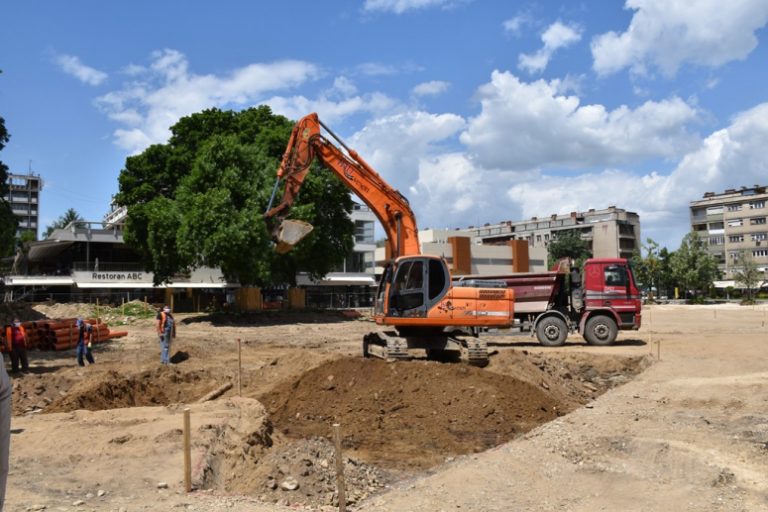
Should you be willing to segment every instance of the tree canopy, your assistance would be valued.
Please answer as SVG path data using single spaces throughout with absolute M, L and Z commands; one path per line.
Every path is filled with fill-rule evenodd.
M 315 230 L 289 254 L 277 255 L 273 250 L 269 232 L 263 217 L 276 177 L 276 173 L 293 125 L 283 116 L 273 115 L 269 107 L 261 106 L 239 112 L 211 109 L 182 118 L 171 128 L 172 136 L 167 144 L 153 145 L 140 154 L 128 158 L 119 178 L 119 192 L 115 198 L 117 203 L 128 208 L 125 233 L 125 241 L 139 252 L 146 268 L 154 272 L 156 282 L 169 281 L 175 275 L 200 266 L 219 267 L 228 279 L 236 279 L 242 284 L 294 283 L 297 270 L 308 271 L 313 278 L 326 275 L 352 250 L 354 227 L 349 217 L 353 204 L 347 188 L 331 173 L 314 164 L 291 211 L 291 217 L 311 223 Z
M 51 224 L 47 226 L 43 236 L 47 238 L 55 230 L 64 228 L 72 222 L 80 221 L 84 220 L 80 214 L 73 208 L 70 208 L 65 211 L 65 213 L 58 217 L 58 219 Z
M 754 260 L 750 251 L 746 250 L 742 250 L 739 255 L 738 266 L 733 272 L 733 276 L 736 284 L 745 287 L 747 294 L 747 301 L 753 301 L 755 290 L 759 288 L 762 283 L 766 280 L 766 272 L 760 270 L 757 264 Z
M 563 258 L 569 258 L 576 261 L 576 267 L 582 268 L 585 260 L 592 257 L 588 242 L 581 238 L 580 232 L 576 230 L 566 230 L 562 231 L 558 231 L 556 237 L 548 244 L 548 263 L 550 267 L 559 260 Z
M 18 222 L 17 218 L 13 213 L 9 203 L 3 199 L 9 193 L 8 178 L 8 167 L 0 159 L 0 257 L 4 257 L 13 254 L 14 250 L 14 244 Z M 8 141 L 10 136 L 6 128 L 4 118 L 0 116 L 0 151 L 4 148 Z
M 694 231 L 685 235 L 678 250 L 671 255 L 671 266 L 674 279 L 682 286 L 684 291 L 691 291 L 696 296 L 699 291 L 706 291 L 712 286 L 713 282 L 720 274 L 716 261 L 708 252 L 704 240 Z

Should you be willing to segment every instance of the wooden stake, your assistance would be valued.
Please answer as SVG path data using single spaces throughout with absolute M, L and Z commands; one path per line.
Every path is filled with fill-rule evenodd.
M 238 355 L 238 396 L 242 397 L 242 368 L 241 345 L 241 339 L 239 338 L 237 339 Z
M 346 512 L 346 499 L 344 473 L 342 450 L 342 442 L 341 427 L 339 423 L 333 424 L 335 448 L 336 467 L 337 479 L 337 485 L 339 508 L 340 512 Z
M 122 316 L 125 316 L 125 297 L 123 297 L 122 300 L 121 311 L 122 309 Z
M 185 491 L 190 493 L 192 489 L 191 482 L 191 446 L 190 408 L 185 408 L 183 416 L 184 425 L 183 426 L 183 440 L 184 462 L 184 477 Z
M 96 318 L 98 324 L 99 322 L 99 299 L 97 296 L 96 301 Z
M 652 313 L 650 309 L 648 311 L 649 322 L 648 320 L 649 328 L 649 347 L 652 354 L 653 348 L 653 340 L 652 319 Z

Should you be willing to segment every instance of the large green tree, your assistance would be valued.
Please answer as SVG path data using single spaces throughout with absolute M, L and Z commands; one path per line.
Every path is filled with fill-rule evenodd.
M 269 107 L 261 106 L 238 112 L 211 109 L 182 118 L 171 128 L 172 136 L 167 144 L 151 146 L 141 154 L 128 158 L 119 178 L 118 204 L 128 207 L 125 241 L 138 250 L 147 269 L 153 271 L 157 282 L 169 281 L 174 275 L 199 266 L 219 267 L 229 279 L 236 279 L 243 284 L 263 284 L 294 281 L 297 270 L 308 271 L 314 278 L 326 275 L 352 250 L 354 226 L 349 219 L 352 202 L 347 188 L 331 173 L 314 164 L 291 211 L 291 217 L 309 222 L 315 227 L 314 231 L 287 255 L 277 255 L 273 249 L 269 232 L 263 216 L 275 181 L 277 169 L 293 125 L 288 119 L 273 114 Z
M 660 254 L 659 244 L 650 238 L 648 238 L 642 247 L 645 251 L 645 258 L 639 249 L 635 251 L 632 258 L 632 264 L 633 270 L 637 278 L 644 288 L 651 292 L 651 297 L 659 291 L 661 283 L 662 265 L 663 263 Z
M 548 264 L 551 268 L 559 259 L 568 258 L 575 260 L 577 268 L 583 268 L 583 264 L 585 260 L 592 257 L 588 242 L 581 237 L 580 231 L 576 230 L 565 230 L 557 232 L 557 236 L 548 244 Z
M 684 292 L 691 291 L 696 299 L 698 294 L 711 288 L 713 282 L 720 274 L 715 259 L 708 253 L 705 240 L 700 237 L 697 232 L 693 231 L 683 237 L 680 248 L 671 255 L 671 266 L 673 277 L 678 284 L 682 287 Z
M 9 203 L 3 199 L 8 193 L 9 189 L 8 184 L 8 167 L 0 160 L 0 257 L 5 257 L 13 254 L 14 250 L 16 232 L 18 225 L 18 220 L 12 211 Z M 0 151 L 4 148 L 8 141 L 10 136 L 5 126 L 4 118 L 0 117 Z
M 84 220 L 80 214 L 73 208 L 70 208 L 65 211 L 65 213 L 58 217 L 58 219 L 51 224 L 47 226 L 43 236 L 47 238 L 54 230 L 59 229 L 63 229 L 72 222 L 78 222 Z
M 739 255 L 738 264 L 738 268 L 733 271 L 733 275 L 735 282 L 746 290 L 747 294 L 747 301 L 752 302 L 754 298 L 754 293 L 766 279 L 766 272 L 759 269 L 758 265 L 754 260 L 751 251 L 747 250 L 742 250 Z

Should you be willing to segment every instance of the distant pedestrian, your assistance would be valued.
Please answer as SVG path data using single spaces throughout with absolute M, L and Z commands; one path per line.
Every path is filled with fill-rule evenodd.
M 160 313 L 158 318 L 157 331 L 159 336 L 161 347 L 161 364 L 165 365 L 169 364 L 169 352 L 172 339 L 176 337 L 175 321 L 169 306 L 165 306 Z
M 82 367 L 85 366 L 84 359 L 86 359 L 90 364 L 94 364 L 95 361 L 91 351 L 93 330 L 92 325 L 84 321 L 83 318 L 78 318 L 76 324 L 78 331 L 78 339 L 76 348 L 77 360 L 78 365 Z
M 7 344 L 7 348 L 10 353 L 12 368 L 12 373 L 17 373 L 21 366 L 21 371 L 28 374 L 29 368 L 27 354 L 27 337 L 25 329 L 21 324 L 18 318 L 14 318 L 13 323 L 6 328 L 5 338 Z
M 10 437 L 12 389 L 9 377 L 3 364 L 0 369 L 0 512 L 3 510 L 7 479 L 9 471 L 9 459 Z

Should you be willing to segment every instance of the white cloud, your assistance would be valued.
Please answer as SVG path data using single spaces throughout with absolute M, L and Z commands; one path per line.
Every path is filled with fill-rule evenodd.
M 264 93 L 294 87 L 320 76 L 320 70 L 313 64 L 301 61 L 290 60 L 267 63 L 251 64 L 235 70 L 224 76 L 198 75 L 190 72 L 187 58 L 178 51 L 168 49 L 153 53 L 151 65 L 146 68 L 135 66 L 130 67 L 133 81 L 125 84 L 121 89 L 107 93 L 96 99 L 96 104 L 114 120 L 125 125 L 114 132 L 117 145 L 132 152 L 139 152 L 152 143 L 164 143 L 170 134 L 169 129 L 180 117 L 209 108 L 249 107 L 263 99 Z
M 717 67 L 733 60 L 744 59 L 757 45 L 756 31 L 768 23 L 768 3 L 764 0 L 741 0 L 724 3 L 720 0 L 626 0 L 625 8 L 635 10 L 629 28 L 623 33 L 609 32 L 598 36 L 592 41 L 593 67 L 598 74 L 603 75 L 614 73 L 628 67 L 635 73 L 646 73 L 649 67 L 656 67 L 668 76 L 672 76 L 682 64 L 689 62 L 700 66 Z
M 533 21 L 530 16 L 526 14 L 520 14 L 503 22 L 502 25 L 505 32 L 516 36 L 520 35 L 524 26 L 529 24 Z
M 67 55 L 64 54 L 56 56 L 55 60 L 56 64 L 66 73 L 76 78 L 87 85 L 96 86 L 104 82 L 108 77 L 107 73 L 101 71 L 83 64 L 77 56 Z
M 581 29 L 574 25 L 569 26 L 557 21 L 548 27 L 541 36 L 543 47 L 532 54 L 520 54 L 518 60 L 518 66 L 532 74 L 543 72 L 555 51 L 570 45 L 581 40 Z
M 481 86 L 478 93 L 482 109 L 480 114 L 470 120 L 468 127 L 460 139 L 474 153 L 480 165 L 490 169 L 523 170 L 551 166 L 582 168 L 600 165 L 610 165 L 652 158 L 678 156 L 691 149 L 698 141 L 697 137 L 688 132 L 687 125 L 697 120 L 697 110 L 679 98 L 674 98 L 657 102 L 648 101 L 634 109 L 622 106 L 610 111 L 601 104 L 581 105 L 578 97 L 561 95 L 561 82 L 539 80 L 526 84 L 510 73 L 494 71 L 490 83 Z
M 364 10 L 369 11 L 391 12 L 397 14 L 401 14 L 407 11 L 428 8 L 437 7 L 448 8 L 467 0 L 365 0 L 364 6 Z
M 431 96 L 438 95 L 446 91 L 450 84 L 444 81 L 430 81 L 428 82 L 420 83 L 413 88 L 412 93 L 416 96 Z
M 398 70 L 395 66 L 372 62 L 360 64 L 357 68 L 358 72 L 364 75 L 371 76 L 389 76 L 397 74 Z
M 370 121 L 348 140 L 349 144 L 387 180 L 394 187 L 406 191 L 417 181 L 419 162 L 422 158 L 429 158 L 444 151 L 442 144 L 457 135 L 465 126 L 465 119 L 453 114 L 433 114 L 421 111 L 412 111 L 378 118 Z
M 706 191 L 721 192 L 726 189 L 765 183 L 765 178 L 768 174 L 768 163 L 763 150 L 768 144 L 768 103 L 764 103 L 736 116 L 728 127 L 716 131 L 703 140 L 696 149 L 685 155 L 667 176 L 654 172 L 641 175 L 622 170 L 608 170 L 571 177 L 545 175 L 524 181 L 509 188 L 506 199 L 520 206 L 523 218 L 603 207 L 614 205 L 639 213 L 643 229 L 642 238 L 650 237 L 671 249 L 676 249 L 683 235 L 689 230 L 688 205 L 691 200 L 700 199 Z
M 371 93 L 363 95 L 344 98 L 338 101 L 332 99 L 328 96 L 322 95 L 314 99 L 303 96 L 293 96 L 289 97 L 275 96 L 262 101 L 271 107 L 274 112 L 290 119 L 298 119 L 311 112 L 317 112 L 321 120 L 331 126 L 340 120 L 353 114 L 364 112 L 371 114 L 381 114 L 390 110 L 396 106 L 397 102 L 381 93 Z

